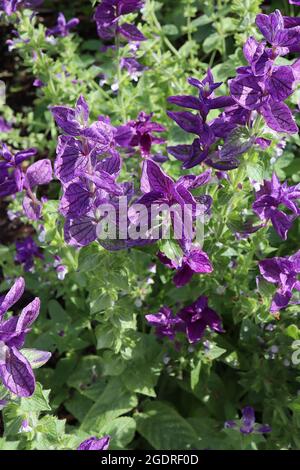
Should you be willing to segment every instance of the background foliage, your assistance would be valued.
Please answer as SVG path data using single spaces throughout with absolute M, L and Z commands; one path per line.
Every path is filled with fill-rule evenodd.
M 50 363 L 35 372 L 39 383 L 32 398 L 12 401 L 2 412 L 0 449 L 55 449 L 74 448 L 88 436 L 110 434 L 112 449 L 300 449 L 299 431 L 300 425 L 299 368 L 291 363 L 292 342 L 300 338 L 298 306 L 290 306 L 277 321 L 269 313 L 270 300 L 274 292 L 272 285 L 262 283 L 257 289 L 258 261 L 269 255 L 286 256 L 299 249 L 300 223 L 298 219 L 294 224 L 287 241 L 283 243 L 272 228 L 265 228 L 248 238 L 237 241 L 234 235 L 235 228 L 251 205 L 253 194 L 249 178 L 259 180 L 269 176 L 274 168 L 280 178 L 295 184 L 300 181 L 299 135 L 290 137 L 281 157 L 274 160 L 275 144 L 248 163 L 231 186 L 227 181 L 214 196 L 213 215 L 206 229 L 204 247 L 214 265 L 213 276 L 195 276 L 188 286 L 177 289 L 172 282 L 172 273 L 158 262 L 156 273 L 151 268 L 156 259 L 157 247 L 127 250 L 116 253 L 107 252 L 96 243 L 77 251 L 63 241 L 63 221 L 57 210 L 60 186 L 56 180 L 45 190 L 48 198 L 43 210 L 44 240 L 35 240 L 43 250 L 45 260 L 35 260 L 35 271 L 25 274 L 27 300 L 39 295 L 42 305 L 42 312 L 25 346 L 52 351 Z M 45 1 L 34 20 L 28 10 L 19 11 L 21 21 L 13 26 L 5 17 L 0 18 L 2 60 L 0 76 L 6 87 L 6 98 L 1 98 L 1 116 L 13 124 L 13 130 L 0 138 L 16 150 L 36 146 L 40 157 L 54 159 L 58 132 L 48 105 L 64 104 L 72 106 L 81 93 L 89 103 L 93 120 L 100 114 L 109 115 L 114 126 L 136 118 L 139 111 L 153 112 L 155 120 L 165 126 L 169 146 L 185 142 L 187 137 L 166 115 L 168 96 L 191 93 L 186 80 L 190 75 L 201 78 L 211 66 L 216 81 L 225 81 L 235 75 L 235 68 L 245 63 L 241 46 L 250 34 L 258 35 L 254 17 L 263 9 L 267 12 L 279 7 L 283 13 L 292 14 L 288 1 L 265 2 L 245 0 L 165 0 L 160 2 L 148 0 L 142 16 L 131 15 L 147 38 L 136 54 L 138 59 L 147 69 L 136 83 L 124 70 L 118 75 L 120 92 L 116 94 L 112 89 L 117 73 L 114 49 L 103 50 L 92 19 L 95 2 L 80 0 L 69 2 Z M 183 345 L 179 350 L 169 341 L 159 342 L 143 317 L 147 314 L 157 312 L 164 303 L 176 310 L 192 302 L 200 295 L 208 295 L 212 307 L 223 317 L 224 335 L 207 334 L 208 348 L 201 343 L 194 346 Z M 23 216 L 10 222 L 6 216 L 7 210 L 20 211 L 21 205 L 18 197 L 11 201 L 1 201 L 0 240 L 1 291 L 7 290 L 13 277 L 24 275 L 22 267 L 14 262 L 16 240 L 40 231 L 38 222 L 32 229 Z M 254 406 L 258 422 L 271 424 L 272 432 L 266 438 L 258 434 L 244 436 L 232 429 L 224 429 L 224 421 L 237 418 L 244 405 Z M 58 11 L 63 11 L 67 18 L 78 17 L 81 23 L 72 34 L 53 43 L 45 41 L 45 28 L 54 25 Z M 137 181 L 140 159 L 138 154 L 125 161 L 121 179 Z M 69 271 L 62 283 L 51 265 L 54 255 L 59 256 Z M 175 178 L 181 174 L 180 163 L 172 159 L 165 164 L 166 171 Z M 5 41 L 12 37 L 12 26 L 18 30 L 19 40 L 10 52 Z M 19 432 L 23 419 L 30 420 L 31 432 Z M 32 87 L 36 77 L 46 84 L 41 88 Z M 121 50 L 122 57 L 128 55 L 128 45 Z M 98 85 L 103 73 L 107 82 L 102 86 Z M 298 99 L 297 91 L 290 99 L 296 104 Z M 157 148 L 167 154 L 163 145 Z M 165 253 L 173 247 L 164 246 Z M 226 212 L 227 203 L 233 209 Z

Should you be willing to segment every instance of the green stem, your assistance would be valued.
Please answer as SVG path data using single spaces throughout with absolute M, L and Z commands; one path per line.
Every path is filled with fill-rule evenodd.
M 120 61 L 121 63 L 120 44 L 120 36 L 117 32 L 115 39 L 116 54 L 117 62 L 117 73 L 118 93 L 117 97 L 119 105 L 119 106 L 121 113 L 121 115 L 123 122 L 127 122 L 127 116 L 124 101 L 123 92 L 122 94 L 123 87 L 121 86 L 122 82 L 122 75 L 121 66 Z
M 178 57 L 180 57 L 180 55 L 176 49 L 166 36 L 165 36 L 161 25 L 158 20 L 154 10 L 154 7 L 151 13 L 151 16 L 154 23 L 154 24 L 158 30 L 163 40 L 170 50 Z

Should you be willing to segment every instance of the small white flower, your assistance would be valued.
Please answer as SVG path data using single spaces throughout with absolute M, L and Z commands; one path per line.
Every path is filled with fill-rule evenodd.
M 61 265 L 56 268 L 57 274 L 58 279 L 62 281 L 63 280 L 64 280 L 66 275 L 68 272 L 68 268 L 66 266 L 62 265 Z
M 111 85 L 111 90 L 115 92 L 119 90 L 119 84 L 120 83 L 116 82 L 115 83 Z
M 141 299 L 136 299 L 134 303 L 137 308 L 140 308 L 142 306 L 142 302 Z

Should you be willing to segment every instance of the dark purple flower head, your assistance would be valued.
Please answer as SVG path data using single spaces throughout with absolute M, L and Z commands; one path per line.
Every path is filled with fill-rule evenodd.
M 142 157 L 146 158 L 151 155 L 151 149 L 153 144 L 161 144 L 165 142 L 165 139 L 155 136 L 156 133 L 162 133 L 166 131 L 165 127 L 156 122 L 152 121 L 153 114 L 147 114 L 144 112 L 140 112 L 137 119 L 130 121 L 124 126 L 117 128 L 116 139 L 117 144 L 124 147 L 131 148 L 139 147 L 141 151 Z
M 270 259 L 266 259 L 259 262 L 259 267 L 261 275 L 269 282 L 275 284 L 277 287 L 277 291 L 271 302 L 270 312 L 274 314 L 278 312 L 278 311 L 287 307 L 292 297 L 293 290 L 300 291 L 300 283 L 298 279 L 300 272 L 300 250 L 297 253 L 289 257 L 275 257 Z
M 252 73 L 256 76 L 261 76 L 271 71 L 273 64 L 273 58 L 272 51 L 267 48 L 265 42 L 258 42 L 255 38 L 251 36 L 247 40 L 243 48 L 244 55 L 250 67 L 238 67 L 238 72 L 241 74 L 246 74 L 250 72 L 250 68 Z
M 30 271 L 34 264 L 34 257 L 38 258 L 43 259 L 43 256 L 40 249 L 33 240 L 30 236 L 22 240 L 16 242 L 16 253 L 15 262 L 24 265 L 24 271 Z
M 58 16 L 57 23 L 55 27 L 47 29 L 46 34 L 48 36 L 52 35 L 55 36 L 59 36 L 63 37 L 67 36 L 70 32 L 71 29 L 75 27 L 79 24 L 79 20 L 78 18 L 74 18 L 68 21 L 66 21 L 64 14 L 60 12 Z
M 275 12 L 269 15 L 261 14 L 257 15 L 256 23 L 267 42 L 258 42 L 254 37 L 249 37 L 244 46 L 244 55 L 249 65 L 245 67 L 239 67 L 237 77 L 229 81 L 229 85 L 232 98 L 242 107 L 250 111 L 256 111 L 262 115 L 267 125 L 276 132 L 295 133 L 299 131 L 290 110 L 284 102 L 294 91 L 294 85 L 298 81 L 297 60 L 292 66 L 286 65 L 276 65 L 275 61 L 278 56 L 299 50 L 300 27 L 285 28 L 284 19 L 277 9 Z
M 142 41 L 146 39 L 144 36 L 134 24 L 124 23 L 120 24 L 123 15 L 139 11 L 144 4 L 144 0 L 102 0 L 96 9 L 94 17 L 97 26 L 97 30 L 99 37 L 105 40 L 113 39 L 117 34 L 121 34 L 126 39 L 130 41 Z
M 291 66 L 273 66 L 271 71 L 262 76 L 255 76 L 250 69 L 247 73 L 240 74 L 234 79 L 230 80 L 229 84 L 232 98 L 242 107 L 250 111 L 256 110 L 263 116 L 266 123 L 270 128 L 278 132 L 291 133 L 295 133 L 299 131 L 288 105 L 282 102 L 293 93 L 293 87 L 295 80 L 295 76 Z
M 216 153 L 212 149 L 212 145 L 216 144 L 219 138 L 224 139 L 238 125 L 245 121 L 245 112 L 241 113 L 233 98 L 229 96 L 214 97 L 214 90 L 222 84 L 214 82 L 210 69 L 203 81 L 193 78 L 189 78 L 189 83 L 199 89 L 199 98 L 190 95 L 173 96 L 168 99 L 169 102 L 178 106 L 191 109 L 198 112 L 194 114 L 188 111 L 174 112 L 167 112 L 168 116 L 173 120 L 186 132 L 195 134 L 197 137 L 191 145 L 180 145 L 168 147 L 168 152 L 183 163 L 183 168 L 186 169 L 193 167 L 204 161 L 210 165 L 212 162 L 211 154 Z M 224 112 L 211 122 L 207 122 L 207 116 L 211 110 L 224 108 Z
M 100 450 L 107 450 L 109 447 L 110 440 L 110 436 L 103 436 L 105 437 L 99 439 L 93 436 L 92 436 L 81 443 L 77 449 L 78 450 L 89 450 L 93 451 Z
M 289 66 L 275 66 L 270 65 L 270 71 L 262 71 L 262 75 L 256 75 L 250 70 L 246 73 L 240 74 L 234 79 L 230 81 L 230 90 L 232 96 L 240 106 L 250 110 L 258 110 L 266 104 L 276 102 L 281 102 L 288 98 L 293 92 L 293 87 L 295 80 L 294 74 L 292 68 Z
M 27 397 L 33 395 L 35 388 L 35 380 L 31 365 L 20 350 L 24 345 L 26 334 L 30 331 L 30 327 L 39 315 L 40 304 L 40 300 L 36 298 L 22 310 L 20 316 L 12 316 L 4 320 L 5 313 L 21 298 L 25 288 L 25 283 L 23 278 L 18 278 L 8 293 L 0 297 L 0 378 L 7 389 L 13 393 L 21 397 Z M 45 364 L 52 354 L 46 352 L 37 352 L 42 358 L 40 362 Z
M 60 137 L 58 148 L 59 160 L 56 164 L 60 169 L 58 171 L 62 174 L 66 174 L 62 178 L 68 177 L 67 173 L 72 172 L 72 174 L 78 163 L 80 166 L 88 161 L 89 157 L 94 158 L 96 154 L 103 154 L 110 151 L 114 147 L 115 143 L 114 136 L 115 130 L 111 125 L 108 119 L 100 115 L 98 120 L 90 125 L 88 124 L 89 116 L 89 107 L 83 96 L 80 96 L 76 103 L 75 108 L 71 108 L 66 106 L 54 106 L 50 108 L 57 125 L 70 137 L 65 136 Z M 80 140 L 72 139 L 71 137 L 80 137 Z
M 262 433 L 262 434 L 271 432 L 271 427 L 268 425 L 260 425 L 255 423 L 255 413 L 253 408 L 247 405 L 242 411 L 242 417 L 240 421 L 230 420 L 225 422 L 225 428 L 230 429 L 234 429 L 238 430 L 245 435 L 255 433 Z
M 120 196 L 129 204 L 134 194 L 133 184 L 127 183 L 116 183 L 121 169 L 121 163 L 120 154 L 115 150 L 116 146 L 125 146 L 133 138 L 134 132 L 131 126 L 123 126 L 117 129 L 112 126 L 109 119 L 103 116 L 99 116 L 97 121 L 88 125 L 89 112 L 88 105 L 81 96 L 74 109 L 60 105 L 51 109 L 57 123 L 68 135 L 59 136 L 55 166 L 55 173 L 63 185 L 63 194 L 60 204 L 60 211 L 66 218 L 64 230 L 66 243 L 77 247 L 85 246 L 99 238 L 99 242 L 109 250 L 116 250 L 142 244 L 147 244 L 149 240 L 129 240 L 123 230 L 121 240 L 118 239 L 117 232 L 114 240 L 104 241 L 97 232 L 97 228 L 101 233 L 102 220 L 106 218 L 101 211 L 103 207 L 108 206 L 114 209 L 114 220 L 110 223 L 119 234 L 122 217 L 127 216 L 127 212 L 121 213 L 118 205 Z M 129 236 L 129 229 L 126 234 Z
M 83 96 L 79 96 L 74 109 L 66 106 L 55 106 L 49 107 L 57 124 L 65 133 L 71 136 L 79 136 L 88 125 L 89 111 L 88 105 Z
M 289 187 L 285 181 L 282 185 L 274 172 L 271 181 L 265 181 L 261 189 L 256 194 L 256 199 L 252 206 L 254 211 L 262 221 L 267 221 L 271 220 L 275 230 L 282 239 L 286 240 L 288 232 L 292 225 L 294 218 L 300 215 L 300 210 L 298 204 L 294 201 L 300 199 L 300 184 Z M 295 216 L 289 216 L 279 209 L 279 205 L 283 205 L 292 212 Z
M 14 13 L 20 8 L 24 8 L 23 7 L 32 9 L 38 7 L 42 2 L 43 4 L 43 0 L 0 0 L 0 11 L 4 11 L 8 16 L 10 16 Z
M 182 258 L 178 260 L 170 260 L 167 256 L 160 252 L 157 255 L 161 262 L 171 269 L 176 270 L 176 274 L 174 276 L 173 281 L 176 287 L 181 287 L 187 284 L 192 278 L 193 274 L 203 274 L 210 273 L 214 270 L 208 256 L 205 252 L 198 248 L 190 248 L 187 252 L 183 254 Z
M 173 209 L 172 220 L 172 224 L 175 234 L 175 238 L 180 241 L 183 246 L 188 246 L 193 237 L 192 228 L 192 222 L 197 216 L 202 215 L 209 209 L 211 202 L 209 197 L 200 201 L 195 198 L 190 191 L 199 187 L 208 182 L 210 178 L 210 172 L 204 173 L 196 177 L 192 175 L 180 177 L 176 183 L 167 175 L 163 171 L 158 164 L 149 159 L 144 161 L 141 183 L 141 190 L 144 194 L 137 202 L 150 209 L 153 205 L 162 206 L 167 206 Z
M 200 296 L 193 304 L 180 310 L 177 315 L 183 321 L 186 334 L 189 342 L 193 343 L 197 342 L 201 340 L 204 334 L 207 327 L 211 328 L 210 329 L 219 333 L 223 332 L 222 323 L 220 318 L 215 311 L 208 307 L 208 298 L 205 296 Z
M 101 221 L 104 215 L 100 215 L 103 207 L 108 206 L 113 209 L 113 220 L 111 221 L 115 228 L 115 237 L 113 241 L 106 241 L 101 238 L 98 240 L 107 250 L 115 250 L 127 248 L 131 246 L 148 243 L 147 240 L 129 240 L 124 232 L 121 240 L 117 239 L 120 229 L 120 224 L 124 217 L 128 218 L 127 212 L 129 204 L 134 194 L 133 184 L 127 183 L 118 184 L 116 180 L 119 174 L 121 166 L 121 161 L 118 153 L 114 152 L 111 156 L 94 163 L 93 166 L 88 165 L 86 170 L 81 170 L 77 172 L 72 180 L 64 185 L 64 193 L 60 205 L 60 211 L 66 217 L 65 230 L 65 239 L 68 244 L 75 246 L 85 246 L 99 238 L 99 234 L 96 229 L 101 230 Z M 119 202 L 120 197 L 127 201 L 126 208 L 126 212 L 120 213 Z
M 172 311 L 170 308 L 163 306 L 158 313 L 146 315 L 146 319 L 150 325 L 155 327 L 155 331 L 156 335 L 160 338 L 167 337 L 171 340 L 174 340 L 176 333 L 178 330 L 179 325 L 183 326 L 182 321 L 176 316 L 174 316 Z
M 11 16 L 13 12 L 14 13 L 15 13 L 19 5 L 20 1 L 16 0 L 1 0 L 0 3 L 0 11 L 4 11 L 8 16 Z
M 2 159 L 0 162 L 0 197 L 6 197 L 20 192 L 25 191 L 23 202 L 23 208 L 28 218 L 36 220 L 40 217 L 42 205 L 35 195 L 34 190 L 38 185 L 48 184 L 52 179 L 52 168 L 51 161 L 47 159 L 40 160 L 32 164 L 25 170 L 22 165 L 23 161 L 36 154 L 36 149 L 30 149 L 18 152 L 13 155 L 4 143 L 1 153 Z
M 223 82 L 215 83 L 210 69 L 209 68 L 206 77 L 201 81 L 192 77 L 188 79 L 189 84 L 195 87 L 199 90 L 199 97 L 197 98 L 193 96 L 188 95 L 174 96 L 169 97 L 168 100 L 171 103 L 181 107 L 193 109 L 198 111 L 201 115 L 205 121 L 210 110 L 223 108 L 235 104 L 231 97 L 225 96 L 214 98 L 214 90 L 221 86 Z
M 272 46 L 272 50 L 274 55 L 284 55 L 290 52 L 299 52 L 300 50 L 299 43 L 300 31 L 299 27 L 286 28 L 284 19 L 280 11 L 276 9 L 276 11 L 270 14 L 271 15 L 261 14 L 257 15 L 256 19 L 256 23 L 260 31 L 268 43 Z

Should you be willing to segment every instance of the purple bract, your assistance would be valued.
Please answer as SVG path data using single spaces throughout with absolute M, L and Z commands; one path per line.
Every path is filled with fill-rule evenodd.
M 7 312 L 22 296 L 25 288 L 25 282 L 23 278 L 18 278 L 7 294 L 0 296 L 0 377 L 5 387 L 13 393 L 21 397 L 27 397 L 33 395 L 35 388 L 35 378 L 33 373 L 31 364 L 22 353 L 22 348 L 24 344 L 26 335 L 30 331 L 30 327 L 39 315 L 40 305 L 40 300 L 36 298 L 22 310 L 20 316 L 11 316 L 5 320 L 4 317 Z M 51 353 L 40 351 L 35 351 L 36 355 L 39 356 L 39 361 L 42 365 L 49 360 Z
M 87 450 L 91 451 L 102 450 L 107 450 L 109 447 L 110 440 L 110 436 L 103 436 L 105 437 L 99 439 L 93 436 L 92 436 L 81 443 L 77 449 L 78 450 Z

